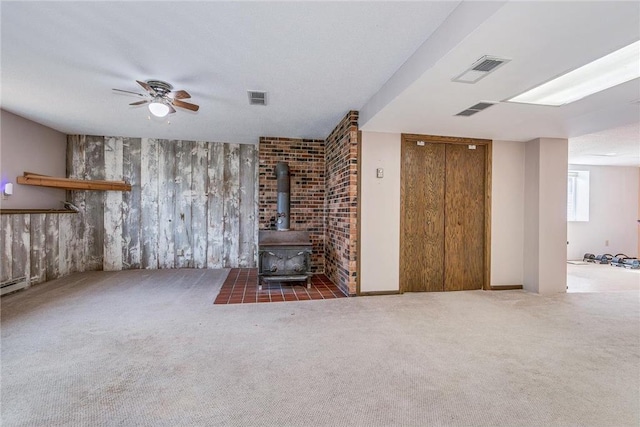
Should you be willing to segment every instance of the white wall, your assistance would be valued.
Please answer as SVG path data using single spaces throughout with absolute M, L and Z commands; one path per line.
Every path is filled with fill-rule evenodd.
M 400 172 L 401 134 L 388 133 L 362 132 L 361 175 L 361 250 L 360 292 L 368 292 L 399 291 L 400 199 Z M 384 178 L 376 178 L 376 168 L 384 168 Z
M 524 289 L 534 292 L 538 292 L 539 271 L 539 193 L 540 153 L 539 140 L 534 140 L 525 144 L 525 185 L 524 238 L 523 253 L 524 257 L 523 284 Z
M 567 195 L 567 187 L 566 183 L 568 167 L 568 139 L 540 138 L 542 151 L 540 169 L 540 187 L 541 191 L 540 210 L 540 254 L 541 264 L 539 293 L 566 293 L 566 282 L 567 278 L 566 257 L 567 226 L 566 217 Z
M 399 291 L 400 195 L 401 134 L 390 133 L 362 132 L 361 215 L 361 262 L 360 280 L 361 292 Z M 524 143 L 504 141 L 494 141 L 493 146 L 492 187 L 491 284 L 523 284 L 524 202 Z M 378 167 L 384 168 L 384 178 L 377 179 L 375 173 Z
M 14 193 L 5 200 L 0 200 L 0 207 L 7 209 L 59 209 L 63 208 L 61 201 L 65 201 L 65 191 L 56 189 L 21 185 L 16 184 L 16 177 L 20 175 L 25 171 L 60 177 L 66 177 L 66 135 L 57 131 L 0 109 L 0 174 L 2 186 L 8 182 L 14 183 Z
M 567 173 L 568 143 L 567 139 L 540 138 L 526 143 L 525 154 L 525 212 L 524 269 L 523 286 L 525 290 L 545 294 L 566 292 L 566 246 L 567 226 L 566 215 L 567 193 Z
M 503 141 L 492 141 L 492 187 L 491 228 L 491 285 L 522 285 L 523 281 L 524 255 L 523 251 L 524 241 L 524 230 L 525 144 L 521 142 Z
M 568 222 L 567 233 L 569 244 L 567 248 L 567 259 L 573 260 L 582 259 L 585 253 L 603 254 L 608 253 L 613 254 L 622 253 L 633 257 L 638 256 L 638 197 L 639 167 L 569 165 L 569 170 L 589 171 L 590 178 L 589 217 L 589 222 Z

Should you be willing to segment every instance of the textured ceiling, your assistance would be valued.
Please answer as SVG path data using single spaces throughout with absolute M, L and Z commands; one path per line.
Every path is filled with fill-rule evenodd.
M 594 165 L 602 165 L 631 166 L 640 167 L 640 123 L 633 124 L 600 132 L 585 135 L 569 139 L 569 163 L 573 164 Z
M 605 130 L 637 126 L 640 115 L 640 78 L 560 108 L 507 103 L 502 101 L 630 43 L 640 39 L 640 2 L 453 2 L 4 2 L 0 3 L 1 31 L 1 108 L 66 133 L 135 136 L 245 143 L 256 143 L 260 136 L 324 138 L 348 110 L 360 110 L 360 126 L 364 131 L 405 132 L 525 141 L 538 137 L 570 138 L 572 153 L 577 153 L 575 138 L 596 133 L 603 144 L 617 144 L 616 152 L 633 152 L 638 140 L 631 138 L 607 137 Z M 181 110 L 166 120 L 149 120 L 147 108 L 127 106 L 138 98 L 112 92 L 112 88 L 139 91 L 135 80 L 160 79 L 192 93 L 192 101 L 202 107 L 198 113 Z M 511 61 L 474 85 L 450 81 L 485 54 L 507 58 Z M 265 107 L 248 105 L 247 90 L 267 90 L 269 105 Z M 498 103 L 473 117 L 455 117 L 457 113 L 481 101 Z
M 259 136 L 276 136 L 324 138 L 348 110 L 359 108 L 432 33 L 456 6 L 457 2 L 394 3 L 387 2 L 1 2 L 2 108 L 66 133 L 160 137 L 164 138 L 255 143 Z M 170 122 L 149 119 L 146 107 L 128 107 L 137 98 L 111 92 L 111 88 L 139 91 L 135 80 L 160 79 L 191 93 L 193 102 L 201 106 L 199 113 L 180 111 L 170 117 Z M 248 105 L 247 89 L 268 91 L 268 107 Z

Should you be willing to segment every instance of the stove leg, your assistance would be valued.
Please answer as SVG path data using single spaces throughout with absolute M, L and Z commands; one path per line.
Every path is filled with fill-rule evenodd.
M 309 275 L 307 278 L 307 289 L 311 289 L 311 278 Z
M 262 289 L 262 283 L 260 278 L 258 278 L 258 290 L 261 291 Z

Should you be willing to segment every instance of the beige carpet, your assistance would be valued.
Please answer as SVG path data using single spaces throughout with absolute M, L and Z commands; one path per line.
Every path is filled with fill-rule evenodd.
M 1 409 L 3 426 L 520 426 L 637 426 L 640 415 L 640 292 L 567 294 L 545 298 L 520 291 L 420 294 L 261 304 L 211 305 L 227 271 L 169 270 L 78 274 L 2 298 L 2 348 Z
M 588 263 L 585 265 L 567 265 L 567 292 L 607 292 L 630 291 L 640 291 L 640 269 L 631 269 L 603 264 Z

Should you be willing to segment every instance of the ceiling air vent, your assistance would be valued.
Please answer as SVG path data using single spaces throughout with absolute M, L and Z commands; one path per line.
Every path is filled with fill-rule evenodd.
M 480 102 L 456 114 L 456 116 L 462 116 L 467 117 L 473 115 L 490 107 L 496 103 L 488 102 Z
M 463 110 L 463 111 L 456 114 L 456 116 L 470 116 L 475 114 L 479 112 L 481 110 L 476 110 L 466 109 L 468 110 Z
M 261 91 L 248 91 L 248 93 L 249 101 L 250 105 L 261 105 L 266 106 L 267 104 L 267 92 Z
M 511 60 L 490 56 L 484 56 L 473 64 L 468 69 L 458 76 L 451 80 L 455 82 L 468 83 L 472 84 L 475 83 Z
M 478 64 L 473 66 L 472 69 L 473 71 L 488 72 L 492 71 L 500 65 L 504 63 L 505 62 L 501 60 L 491 59 L 484 59 L 483 61 Z

